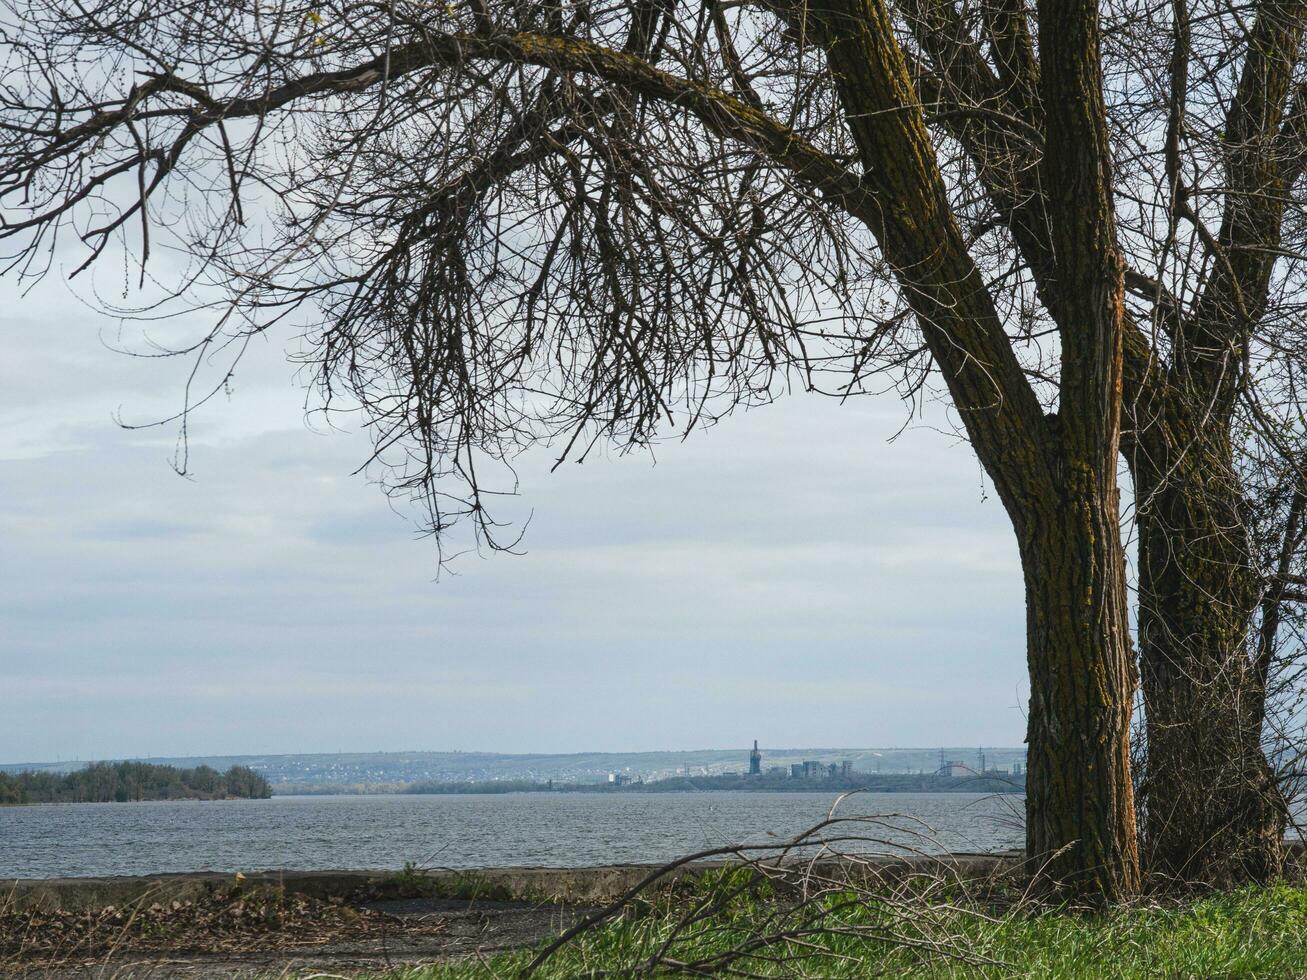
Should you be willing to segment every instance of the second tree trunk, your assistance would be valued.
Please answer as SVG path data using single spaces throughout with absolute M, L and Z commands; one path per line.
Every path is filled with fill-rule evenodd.
M 1250 650 L 1252 621 L 1260 590 L 1232 488 L 1212 476 L 1227 470 L 1217 461 L 1206 467 L 1206 481 L 1198 474 L 1157 487 L 1146 472 L 1136 474 L 1140 507 L 1140 658 L 1147 731 L 1144 803 L 1144 858 L 1147 869 L 1165 883 L 1226 887 L 1248 882 L 1264 882 L 1278 874 L 1283 856 L 1284 808 L 1262 746 L 1264 690 Z

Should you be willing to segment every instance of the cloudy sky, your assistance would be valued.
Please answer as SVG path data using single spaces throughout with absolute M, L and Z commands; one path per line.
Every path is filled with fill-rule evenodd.
M 922 420 L 891 445 L 906 416 L 894 398 L 841 405 L 796 395 L 646 456 L 593 458 L 550 475 L 546 451 L 521 460 L 523 506 L 533 513 L 522 556 L 465 556 L 437 581 L 434 548 L 357 468 L 368 452 L 363 436 L 307 426 L 303 393 L 275 341 L 246 358 L 230 396 L 206 407 L 192 427 L 190 479 L 171 472 L 175 429 L 124 431 L 114 421 L 160 418 L 179 404 L 186 364 L 132 359 L 109 349 L 115 323 L 84 306 L 61 282 L 50 281 L 25 297 L 0 290 L 5 340 L 0 385 L 0 761 L 223 753 L 400 749 L 534 751 L 675 749 L 740 745 L 851 746 L 1020 743 L 1024 730 L 1024 613 L 1015 545 L 1004 514 L 967 447 Z

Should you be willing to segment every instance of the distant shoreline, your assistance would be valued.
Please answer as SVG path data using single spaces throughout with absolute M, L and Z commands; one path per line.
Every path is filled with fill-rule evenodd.
M 952 777 L 930 774 L 856 774 L 852 777 L 799 778 L 728 775 L 673 777 L 648 782 L 612 783 L 572 783 L 556 781 L 497 780 L 437 781 L 403 784 L 275 784 L 272 789 L 275 796 L 458 795 L 500 795 L 514 793 L 650 794 L 673 792 L 727 792 L 826 793 L 868 792 L 881 793 L 961 793 L 1020 794 L 1025 792 L 1024 775 L 992 774 Z
M 556 784 L 603 784 L 612 773 L 654 780 L 678 777 L 688 772 L 697 777 L 745 771 L 751 762 L 747 741 L 738 749 L 719 749 L 553 753 L 435 752 L 431 751 L 138 757 L 132 760 L 184 768 L 207 766 L 222 771 L 236 764 L 257 771 L 274 785 L 380 787 L 395 791 L 419 782 L 543 782 L 552 777 Z M 760 747 L 764 777 L 774 768 L 788 774 L 794 765 L 843 766 L 846 761 L 857 775 L 931 775 L 946 764 L 964 769 L 1018 771 L 1026 761 L 1024 747 L 843 748 L 831 747 L 771 747 Z M 0 772 L 35 771 L 64 773 L 85 767 L 86 762 L 0 763 Z

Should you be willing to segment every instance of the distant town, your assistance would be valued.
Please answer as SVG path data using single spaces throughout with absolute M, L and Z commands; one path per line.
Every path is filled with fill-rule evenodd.
M 1025 749 L 1018 747 L 761 748 L 755 740 L 752 748 L 623 753 L 513 754 L 475 752 L 400 752 L 160 757 L 132 760 L 189 768 L 203 765 L 224 771 L 235 765 L 250 768 L 268 781 L 274 794 L 505 792 L 540 789 L 564 792 L 649 792 L 724 789 L 802 791 L 859 789 L 928 792 L 954 791 L 1023 792 Z M 95 759 L 0 764 L 0 772 L 75 772 Z
M 889 792 L 1022 792 L 1025 786 L 1024 761 L 1015 761 L 1006 766 L 990 765 L 984 749 L 978 749 L 974 765 L 962 760 L 948 758 L 947 750 L 940 750 L 939 765 L 933 771 L 901 772 L 865 772 L 855 769 L 852 758 L 829 762 L 816 759 L 808 759 L 783 765 L 763 766 L 763 753 L 756 740 L 747 757 L 747 769 L 696 775 L 687 764 L 682 771 L 650 780 L 615 770 L 608 773 L 606 782 L 597 786 L 584 784 L 557 785 L 551 780 L 542 788 L 550 790 L 595 791 L 622 789 L 653 792 L 687 790 L 761 790 L 774 791 L 867 790 Z M 411 792 L 450 792 L 455 784 L 419 783 L 410 788 Z
M 853 761 L 849 759 L 826 763 L 816 759 L 790 763 L 788 769 L 784 766 L 769 766 L 764 773 L 762 752 L 756 739 L 749 754 L 747 776 L 754 777 L 805 779 L 841 778 L 848 779 L 860 774 L 855 771 Z M 987 775 L 994 776 L 1021 775 L 1023 762 L 1014 762 L 1009 767 L 987 766 L 984 748 L 977 749 L 977 761 L 975 767 L 962 760 L 945 759 L 945 750 L 940 749 L 940 765 L 931 775 L 952 778 L 968 778 Z M 609 782 L 621 784 L 630 780 L 619 773 L 609 773 Z M 919 770 L 917 774 L 926 774 L 925 770 Z M 884 774 L 879 767 L 876 774 Z M 728 772 L 721 775 L 739 775 Z M 687 765 L 686 777 L 690 775 Z

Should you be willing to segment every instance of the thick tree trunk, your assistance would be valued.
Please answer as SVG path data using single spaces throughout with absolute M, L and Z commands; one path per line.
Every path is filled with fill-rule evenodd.
M 885 0 L 832 0 L 805 8 L 823 48 L 864 167 L 862 182 L 876 206 L 858 211 L 893 267 L 971 440 L 1018 531 L 1028 592 L 1031 686 L 1028 793 L 1029 856 L 1061 893 L 1105 903 L 1131 898 L 1140 887 L 1129 748 L 1129 723 L 1133 689 L 1116 486 L 1122 374 L 1123 274 L 1112 211 L 1111 157 L 1099 70 L 1097 10 L 1092 0 L 1061 4 L 1049 14 L 1061 28 L 1041 37 L 1046 114 L 1042 180 L 1058 193 L 1049 210 L 1058 285 L 1055 309 L 1062 345 L 1060 417 L 1045 417 L 951 211 L 931 138 Z
M 1031 690 L 1028 721 L 1027 858 L 1042 880 L 1064 895 L 1111 903 L 1134 896 L 1140 884 L 1129 745 L 1131 709 L 1135 680 L 1128 628 L 1123 559 L 1118 528 L 1115 489 L 1105 494 L 1068 490 L 1060 500 L 1043 507 L 1023 526 L 1021 548 L 1027 596 L 1028 650 Z
M 1171 479 L 1159 489 L 1148 471 L 1138 475 L 1140 582 L 1139 628 L 1141 673 L 1145 701 L 1147 748 L 1143 798 L 1144 820 L 1143 855 L 1147 871 L 1164 882 L 1224 887 L 1274 878 L 1281 870 L 1286 813 L 1262 746 L 1264 690 L 1250 647 L 1252 621 L 1260 591 L 1232 489 L 1210 478 L 1213 473 L 1229 472 L 1219 461 L 1201 457 L 1208 480 Z

